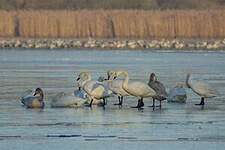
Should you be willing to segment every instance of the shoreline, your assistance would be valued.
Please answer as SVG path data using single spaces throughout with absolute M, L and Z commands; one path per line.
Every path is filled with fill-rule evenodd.
M 47 39 L 30 39 L 32 38 L 26 39 L 8 39 L 0 38 L 0 49 L 11 49 L 15 48 L 32 49 L 101 49 L 110 50 L 112 49 L 117 50 L 121 50 L 125 49 L 130 50 L 184 50 L 211 50 L 225 50 L 225 39 L 145 39 L 147 40 L 139 39 L 96 39 L 92 38 L 84 39 Z

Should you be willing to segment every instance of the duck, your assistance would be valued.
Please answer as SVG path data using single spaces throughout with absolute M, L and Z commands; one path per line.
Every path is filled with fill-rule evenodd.
M 137 106 L 131 107 L 133 108 L 137 108 L 139 109 L 143 107 L 144 105 L 143 99 L 145 98 L 152 97 L 156 96 L 156 92 L 151 88 L 148 85 L 148 84 L 142 82 L 136 81 L 135 82 L 129 81 L 129 75 L 127 71 L 118 71 L 116 72 L 116 76 L 115 78 L 119 77 L 117 76 L 122 76 L 126 78 L 123 80 L 122 87 L 126 92 L 133 96 L 138 98 L 138 102 Z
M 100 81 L 95 81 L 91 79 L 91 76 L 89 72 L 81 72 L 78 76 L 77 80 L 79 83 L 80 79 L 82 81 L 80 85 L 82 89 L 86 92 L 90 100 L 90 104 L 89 105 L 91 108 L 93 101 L 99 101 L 103 100 L 103 108 L 106 104 L 106 98 L 110 97 L 112 95 L 109 92 L 109 91 L 106 86 L 103 86 L 105 85 L 98 82 Z
M 29 95 L 25 95 L 21 97 L 21 103 L 28 108 L 44 108 L 45 105 L 44 100 L 44 94 L 42 89 L 40 88 L 36 88 L 36 89 L 33 95 L 27 94 Z
M 186 77 L 186 86 L 189 88 L 195 93 L 201 97 L 201 100 L 199 104 L 194 104 L 197 105 L 204 106 L 205 104 L 205 99 L 208 98 L 212 98 L 217 96 L 218 94 L 218 92 L 214 89 L 211 87 L 206 83 L 202 81 L 195 81 L 190 79 L 191 75 L 189 72 Z
M 156 92 L 156 96 L 151 97 L 153 98 L 153 105 L 149 107 L 153 107 L 154 110 L 156 106 L 155 105 L 155 100 L 158 100 L 160 103 L 159 107 L 161 110 L 161 102 L 167 99 L 168 94 L 167 94 L 165 86 L 159 81 L 158 81 L 156 76 L 155 73 L 151 73 L 150 76 L 148 84 L 150 88 L 151 88 Z
M 123 80 L 113 80 L 113 79 L 115 76 L 115 72 L 113 71 L 107 71 L 107 73 L 108 79 L 107 79 L 109 84 L 109 88 L 112 92 L 114 94 L 118 96 L 119 103 L 115 103 L 114 105 L 117 105 L 122 106 L 123 102 L 123 98 L 126 96 L 130 96 L 130 94 L 125 91 L 122 86 L 123 84 Z

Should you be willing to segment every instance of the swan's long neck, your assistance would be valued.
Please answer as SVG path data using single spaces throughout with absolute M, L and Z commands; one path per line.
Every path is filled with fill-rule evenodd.
M 85 84 L 89 81 L 91 81 L 91 76 L 88 72 L 87 77 L 88 78 L 82 79 L 81 84 L 80 83 L 81 88 L 83 88 Z
M 90 81 L 91 80 L 91 76 L 88 72 L 86 81 Z
M 190 78 L 190 74 L 187 74 L 186 81 L 186 85 L 188 88 L 192 88 L 190 86 L 190 82 L 189 84 L 190 80 L 189 82 Z
M 113 80 L 107 80 L 107 83 L 110 89 L 112 86 L 112 84 Z
M 124 89 L 127 89 L 128 87 L 129 80 L 129 76 L 127 72 L 121 72 L 121 74 L 123 74 L 125 78 L 123 81 L 123 85 L 122 85 Z
M 44 95 L 42 91 L 40 94 L 40 100 L 43 101 L 44 97 Z
M 38 97 L 39 101 L 43 101 L 44 97 L 43 91 L 37 91 L 39 92 L 34 95 L 38 95 L 39 99 Z

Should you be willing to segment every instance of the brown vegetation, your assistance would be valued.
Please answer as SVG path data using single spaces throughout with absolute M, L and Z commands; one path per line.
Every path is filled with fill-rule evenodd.
M 152 11 L 136 10 L 110 10 L 106 11 L 102 10 L 90 10 L 68 11 L 50 11 L 45 10 L 41 11 L 0 11 L 0 37 L 11 37 L 34 38 L 59 38 L 57 37 L 66 38 L 86 38 L 90 37 L 99 38 L 225 38 L 225 10 L 214 10 L 206 11 L 208 10 L 197 11 L 193 10 L 189 11 L 181 10 Z
M 212 9 L 225 8 L 225 1 L 223 0 L 0 0 L 0 9 L 9 10 L 22 9 L 26 9 L 28 10 L 33 9 L 37 10 L 42 9 L 52 9 L 56 10 L 61 9 L 65 10 L 66 9 L 74 9 L 72 10 L 81 9 L 143 9 L 147 10 L 156 9 Z

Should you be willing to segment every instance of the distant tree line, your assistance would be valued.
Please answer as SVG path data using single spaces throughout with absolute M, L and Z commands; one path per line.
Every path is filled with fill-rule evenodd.
M 146 10 L 155 9 L 212 9 L 225 8 L 225 0 L 0 0 L 0 9 L 8 10 L 23 9 L 76 9 L 74 10 L 81 9 L 142 9 Z

